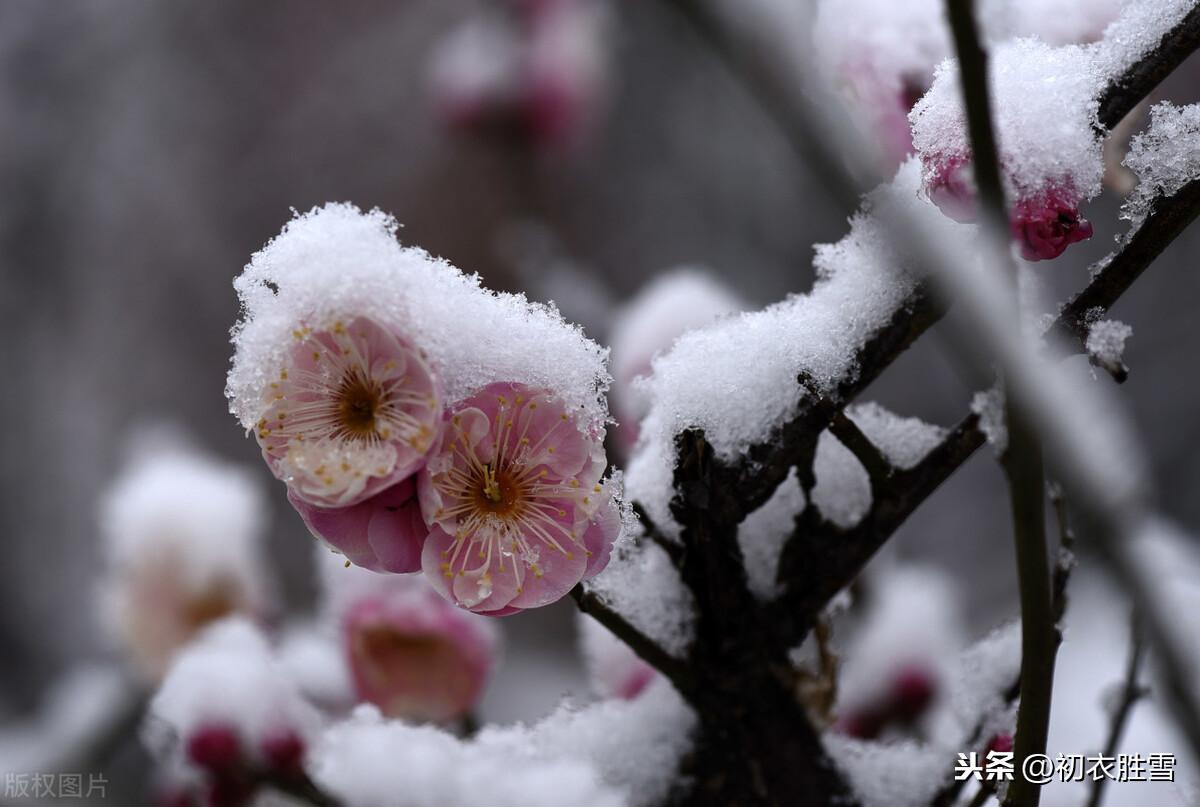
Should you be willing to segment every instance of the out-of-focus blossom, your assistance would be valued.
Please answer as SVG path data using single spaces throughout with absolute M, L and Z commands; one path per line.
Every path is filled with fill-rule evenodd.
M 878 575 L 868 610 L 845 650 L 843 672 L 839 681 L 836 730 L 858 739 L 875 739 L 889 733 L 911 731 L 933 716 L 935 708 L 946 701 L 948 683 L 963 642 L 957 592 L 946 577 L 934 569 L 916 567 L 896 567 Z
M 618 423 L 616 434 L 618 446 L 626 452 L 632 450 L 638 436 L 638 423 L 648 410 L 649 402 L 634 380 L 650 375 L 653 357 L 668 350 L 679 335 L 710 324 L 722 316 L 747 308 L 746 303 L 709 273 L 693 268 L 678 268 L 662 275 L 649 284 L 615 314 L 610 338 L 614 379 L 610 397 Z
M 581 648 L 593 691 L 602 698 L 619 698 L 628 700 L 637 697 L 658 675 L 657 671 L 639 657 L 627 645 L 589 616 L 580 614 L 577 619 Z
M 207 624 L 234 613 L 261 618 L 269 608 L 273 587 L 259 555 L 266 510 L 261 490 L 249 473 L 192 451 L 177 439 L 144 434 L 136 446 L 137 454 L 103 498 L 100 513 L 107 565 L 99 593 L 106 624 L 132 657 L 140 671 L 151 680 L 161 677 L 176 652 Z
M 388 716 L 444 722 L 462 717 L 477 703 L 494 660 L 494 637 L 486 628 L 431 590 L 418 578 L 393 578 L 388 582 L 409 584 L 409 592 L 361 601 L 344 618 L 344 637 L 351 670 L 360 698 L 375 704 Z M 411 590 L 420 585 L 424 590 Z
M 361 315 L 317 330 L 299 324 L 294 332 L 295 342 L 285 366 L 278 368 L 278 379 L 267 385 L 268 410 L 256 426 L 256 435 L 270 469 L 287 484 L 292 496 L 315 507 L 343 508 L 355 505 L 414 474 L 436 440 L 442 398 L 437 380 L 419 350 L 403 336 Z
M 894 171 L 913 150 L 911 130 L 907 116 L 913 105 L 932 83 L 935 66 L 952 53 L 943 16 L 942 4 L 936 0 L 911 0 L 902 4 L 877 0 L 821 0 L 817 6 L 812 34 L 817 63 L 829 84 L 847 101 L 850 113 L 879 145 L 885 173 Z
M 373 571 L 402 573 L 420 571 L 421 548 L 428 531 L 421 515 L 416 495 L 415 479 L 411 477 L 358 504 L 343 508 L 327 508 L 311 506 L 289 490 L 288 499 L 309 529 L 354 564 Z
M 606 464 L 601 434 L 588 429 L 552 392 L 522 385 L 501 383 L 490 385 L 448 412 L 441 448 L 431 459 L 418 480 L 422 511 L 431 530 L 422 555 L 424 572 L 439 592 L 463 608 L 498 616 L 556 601 L 582 579 L 590 578 L 606 565 L 622 520 L 609 484 L 601 480 Z
M 910 729 L 934 702 L 938 689 L 937 673 L 916 665 L 901 668 L 895 672 L 883 693 L 873 701 L 861 704 L 839 717 L 836 725 L 838 730 L 847 735 L 861 739 L 876 739 L 887 729 Z
M 463 611 L 438 594 L 422 576 L 377 574 L 342 564 L 336 555 L 324 551 L 319 559 L 324 591 L 324 618 L 339 633 L 345 659 L 358 699 L 375 704 L 388 717 L 447 723 L 467 715 L 477 704 L 497 660 L 499 647 L 497 626 L 489 619 Z
M 172 773 L 160 796 L 185 804 L 189 798 L 209 806 L 250 804 L 259 782 L 268 777 L 277 780 L 302 776 L 304 759 L 320 720 L 282 670 L 262 634 L 245 620 L 231 619 L 213 625 L 180 654 L 151 702 L 144 737 L 151 751 L 163 762 L 164 770 Z
M 541 147 L 560 148 L 576 144 L 597 118 L 606 91 L 609 70 L 607 9 L 600 0 L 530 0 L 513 3 L 508 16 L 494 15 L 472 18 L 449 34 L 436 51 L 431 68 L 431 83 L 434 100 L 443 118 L 452 125 L 469 130 L 507 132 Z

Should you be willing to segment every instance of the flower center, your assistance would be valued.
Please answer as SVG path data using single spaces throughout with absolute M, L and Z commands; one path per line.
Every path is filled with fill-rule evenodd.
M 383 402 L 383 394 L 378 384 L 367 377 L 360 367 L 351 367 L 339 385 L 336 394 L 338 418 L 342 429 L 349 437 L 360 439 L 373 439 L 376 433 L 376 416 Z
M 491 463 L 485 463 L 482 468 L 475 497 L 476 503 L 483 511 L 501 516 L 510 515 L 518 509 L 522 498 L 520 486 L 510 473 L 503 469 L 498 469 Z

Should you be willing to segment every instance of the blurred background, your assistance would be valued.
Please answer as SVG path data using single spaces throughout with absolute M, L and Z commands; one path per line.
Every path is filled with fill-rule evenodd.
M 431 59 L 444 35 L 480 9 L 467 0 L 414 0 L 344 4 L 10 0 L 0 5 L 0 489 L 0 641 L 7 650 L 0 668 L 0 719 L 16 721 L 32 713 L 49 683 L 78 663 L 111 655 L 96 622 L 94 595 L 100 563 L 95 504 L 119 465 L 130 430 L 151 419 L 177 421 L 214 454 L 246 465 L 270 487 L 274 513 L 269 556 L 278 568 L 290 609 L 310 608 L 314 589 L 305 529 L 226 407 L 223 391 L 237 306 L 230 280 L 296 211 L 336 199 L 390 211 L 404 224 L 400 237 L 483 277 L 486 285 L 552 301 L 600 342 L 608 341 L 612 311 L 651 279 L 680 264 L 706 267 L 756 308 L 810 287 L 812 244 L 841 238 L 847 215 L 821 189 L 764 112 L 664 3 L 616 2 L 604 40 L 607 83 L 585 134 L 562 147 L 543 148 L 503 126 L 485 134 L 448 124 L 431 87 Z M 1166 511 L 1200 532 L 1200 382 L 1195 377 L 1198 229 L 1183 235 L 1112 312 L 1134 328 L 1125 357 L 1132 371 L 1121 393 L 1146 442 Z M 979 634 L 1016 613 L 1009 527 L 1002 477 L 984 450 L 920 510 L 887 551 L 943 566 L 969 592 L 969 624 Z M 522 689 L 522 698 L 490 694 L 483 715 L 498 720 L 537 717 L 580 683 L 571 603 L 505 619 L 509 650 L 492 692 Z M 961 379 L 936 334 L 923 340 L 862 397 L 945 426 L 962 416 L 975 386 Z M 1120 201 L 1108 194 L 1086 209 L 1097 236 L 1037 270 L 1060 299 L 1086 282 L 1086 264 L 1111 249 Z M 1159 93 L 1194 102 L 1197 67 L 1193 61 Z M 1123 643 L 1112 643 L 1113 670 L 1122 663 Z

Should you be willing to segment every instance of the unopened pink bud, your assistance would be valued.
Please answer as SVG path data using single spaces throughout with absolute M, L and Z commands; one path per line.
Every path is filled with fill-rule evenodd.
M 242 762 L 242 753 L 241 742 L 235 729 L 231 726 L 224 724 L 207 724 L 197 728 L 187 740 L 187 756 L 194 764 L 211 772 L 225 772 L 235 770 Z

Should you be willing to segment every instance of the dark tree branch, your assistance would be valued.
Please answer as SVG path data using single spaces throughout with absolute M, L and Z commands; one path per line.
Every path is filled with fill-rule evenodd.
M 1187 59 L 1200 45 L 1200 3 L 1184 17 L 1181 22 L 1163 36 L 1158 45 L 1137 62 L 1131 65 L 1108 86 L 1100 98 L 1098 117 L 1100 125 L 1106 129 L 1112 129 L 1139 103 L 1148 96 L 1170 73 Z
M 634 501 L 631 506 L 642 526 L 645 536 L 651 541 L 663 549 L 670 558 L 673 564 L 678 567 L 682 561 L 684 549 L 681 543 L 666 537 L 654 523 L 640 503 Z
M 582 584 L 578 584 L 569 592 L 582 612 L 594 618 L 631 648 L 636 654 L 666 677 L 682 694 L 694 690 L 694 685 L 686 664 L 668 653 L 652 639 L 644 634 L 602 598 L 596 594 L 585 590 Z
M 1048 332 L 1083 344 L 1087 338 L 1092 312 L 1108 310 L 1132 285 L 1149 265 L 1200 215 L 1200 179 L 1186 185 L 1174 194 L 1157 200 L 1143 224 L 1127 236 L 1120 251 L 1092 267 L 1092 279 L 1088 286 L 1064 306 Z
M 1111 716 L 1111 723 L 1103 754 L 1108 757 L 1114 757 L 1134 705 L 1148 694 L 1149 690 L 1137 682 L 1144 653 L 1144 640 L 1135 614 L 1130 618 L 1130 649 L 1120 698 Z M 1100 807 L 1107 777 L 1099 776 L 1093 783 L 1087 807 Z
M 303 771 L 287 775 L 273 773 L 261 775 L 260 784 L 315 807 L 340 807 L 343 803 L 323 790 Z

